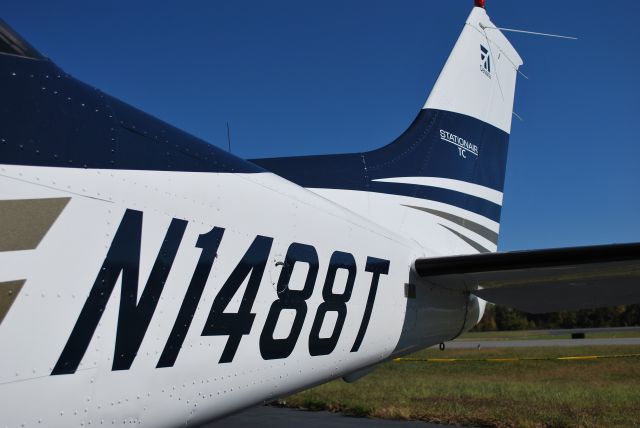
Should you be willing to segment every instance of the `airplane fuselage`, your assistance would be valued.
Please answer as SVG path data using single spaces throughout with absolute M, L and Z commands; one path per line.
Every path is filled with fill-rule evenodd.
M 15 101 L 3 109 L 3 158 L 0 167 L 0 204 L 8 221 L 0 227 L 3 240 L 1 283 L 12 284 L 18 295 L 1 323 L 0 340 L 4 349 L 0 374 L 0 402 L 24 405 L 24 409 L 3 414 L 2 425 L 13 426 L 136 423 L 154 427 L 203 422 L 259 402 L 353 373 L 388 359 L 457 336 L 468 322 L 469 296 L 430 288 L 411 272 L 411 261 L 429 254 L 420 244 L 254 165 L 226 153 L 74 80 L 49 62 L 1 55 L 2 92 Z M 41 235 L 34 237 L 15 233 L 20 227 Z M 416 295 L 407 292 L 406 284 L 419 285 Z

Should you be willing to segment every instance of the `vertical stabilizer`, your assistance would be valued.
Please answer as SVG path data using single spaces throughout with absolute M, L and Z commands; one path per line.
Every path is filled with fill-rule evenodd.
M 479 0 L 466 21 L 462 31 L 425 105 L 409 128 L 393 142 L 373 151 L 361 153 L 254 160 L 259 165 L 320 194 L 394 230 L 405 233 L 440 255 L 495 251 L 497 246 L 508 146 L 517 73 L 522 60 L 511 44 L 490 20 Z
M 490 20 L 484 8 L 474 7 L 457 42 L 426 103 L 424 108 L 453 112 L 476 118 L 505 132 L 510 134 L 517 72 L 523 61 L 511 44 Z

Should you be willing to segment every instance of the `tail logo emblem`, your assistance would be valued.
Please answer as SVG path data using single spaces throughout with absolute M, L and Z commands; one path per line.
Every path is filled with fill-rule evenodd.
M 487 77 L 491 79 L 491 59 L 489 51 L 486 47 L 481 44 L 480 46 L 481 52 L 481 62 L 480 69 Z

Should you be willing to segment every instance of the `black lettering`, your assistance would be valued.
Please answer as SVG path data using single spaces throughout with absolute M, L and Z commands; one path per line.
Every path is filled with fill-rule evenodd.
M 215 227 L 210 232 L 200 235 L 195 246 L 202 249 L 202 251 L 179 312 L 166 344 L 157 365 L 157 368 L 166 367 L 172 367 L 176 360 L 190 326 L 210 273 L 221 241 L 225 230 L 226 229 Z
M 208 318 L 202 333 L 203 336 L 228 335 L 228 340 L 218 363 L 227 363 L 233 361 L 235 355 L 243 335 L 250 334 L 255 316 L 251 311 L 254 302 L 265 270 L 273 239 L 265 236 L 257 236 L 243 257 L 220 290 L 214 301 Z M 237 314 L 223 312 L 246 278 L 250 274 L 251 274 Z
M 347 308 L 346 303 L 350 300 L 355 282 L 357 270 L 355 260 L 352 254 L 337 251 L 332 254 L 322 293 L 324 302 L 319 305 L 309 337 L 309 351 L 311 356 L 326 355 L 331 353 L 336 347 L 345 322 L 347 314 Z M 320 331 L 326 315 L 329 311 L 338 312 L 338 317 L 332 335 L 327 338 L 320 338 Z M 344 269 L 348 271 L 348 275 L 344 292 L 341 294 L 334 294 L 333 290 L 336 274 L 339 269 Z
M 380 275 L 384 274 L 384 275 L 388 274 L 390 263 L 390 261 L 372 257 L 368 257 L 365 271 L 373 273 L 371 285 L 362 322 L 360 327 L 354 344 L 350 352 L 357 352 L 359 349 L 364 338 L 370 319 L 377 291 Z
M 122 275 L 122 285 L 113 365 L 112 370 L 127 370 L 131 366 L 151 320 L 187 225 L 187 221 L 176 219 L 172 220 L 154 264 L 141 297 L 137 304 L 142 224 L 143 212 L 127 209 L 120 224 L 104 261 L 78 319 L 64 348 L 53 370 L 51 375 L 70 374 L 76 371 L 87 349 L 118 278 Z
M 292 353 L 300 334 L 307 311 L 306 300 L 312 295 L 319 268 L 318 255 L 313 246 L 293 242 L 288 249 L 283 267 L 278 280 L 277 289 L 278 299 L 272 303 L 260 338 L 260 349 L 262 357 L 266 360 L 286 358 Z M 292 309 L 296 311 L 289 335 L 283 339 L 274 339 L 273 335 L 281 312 L 286 309 Z M 309 266 L 303 290 L 291 290 L 289 284 L 294 267 L 297 262 L 307 263 Z

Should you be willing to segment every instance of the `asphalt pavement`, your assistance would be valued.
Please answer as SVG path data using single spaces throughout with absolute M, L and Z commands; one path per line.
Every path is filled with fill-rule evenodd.
M 351 417 L 329 412 L 313 412 L 267 406 L 255 407 L 204 426 L 208 428 L 253 428 L 260 427 L 297 428 L 301 427 L 308 428 L 323 428 L 327 427 L 338 428 L 463 428 L 455 426 L 431 424 L 420 422 L 392 421 L 374 419 Z

